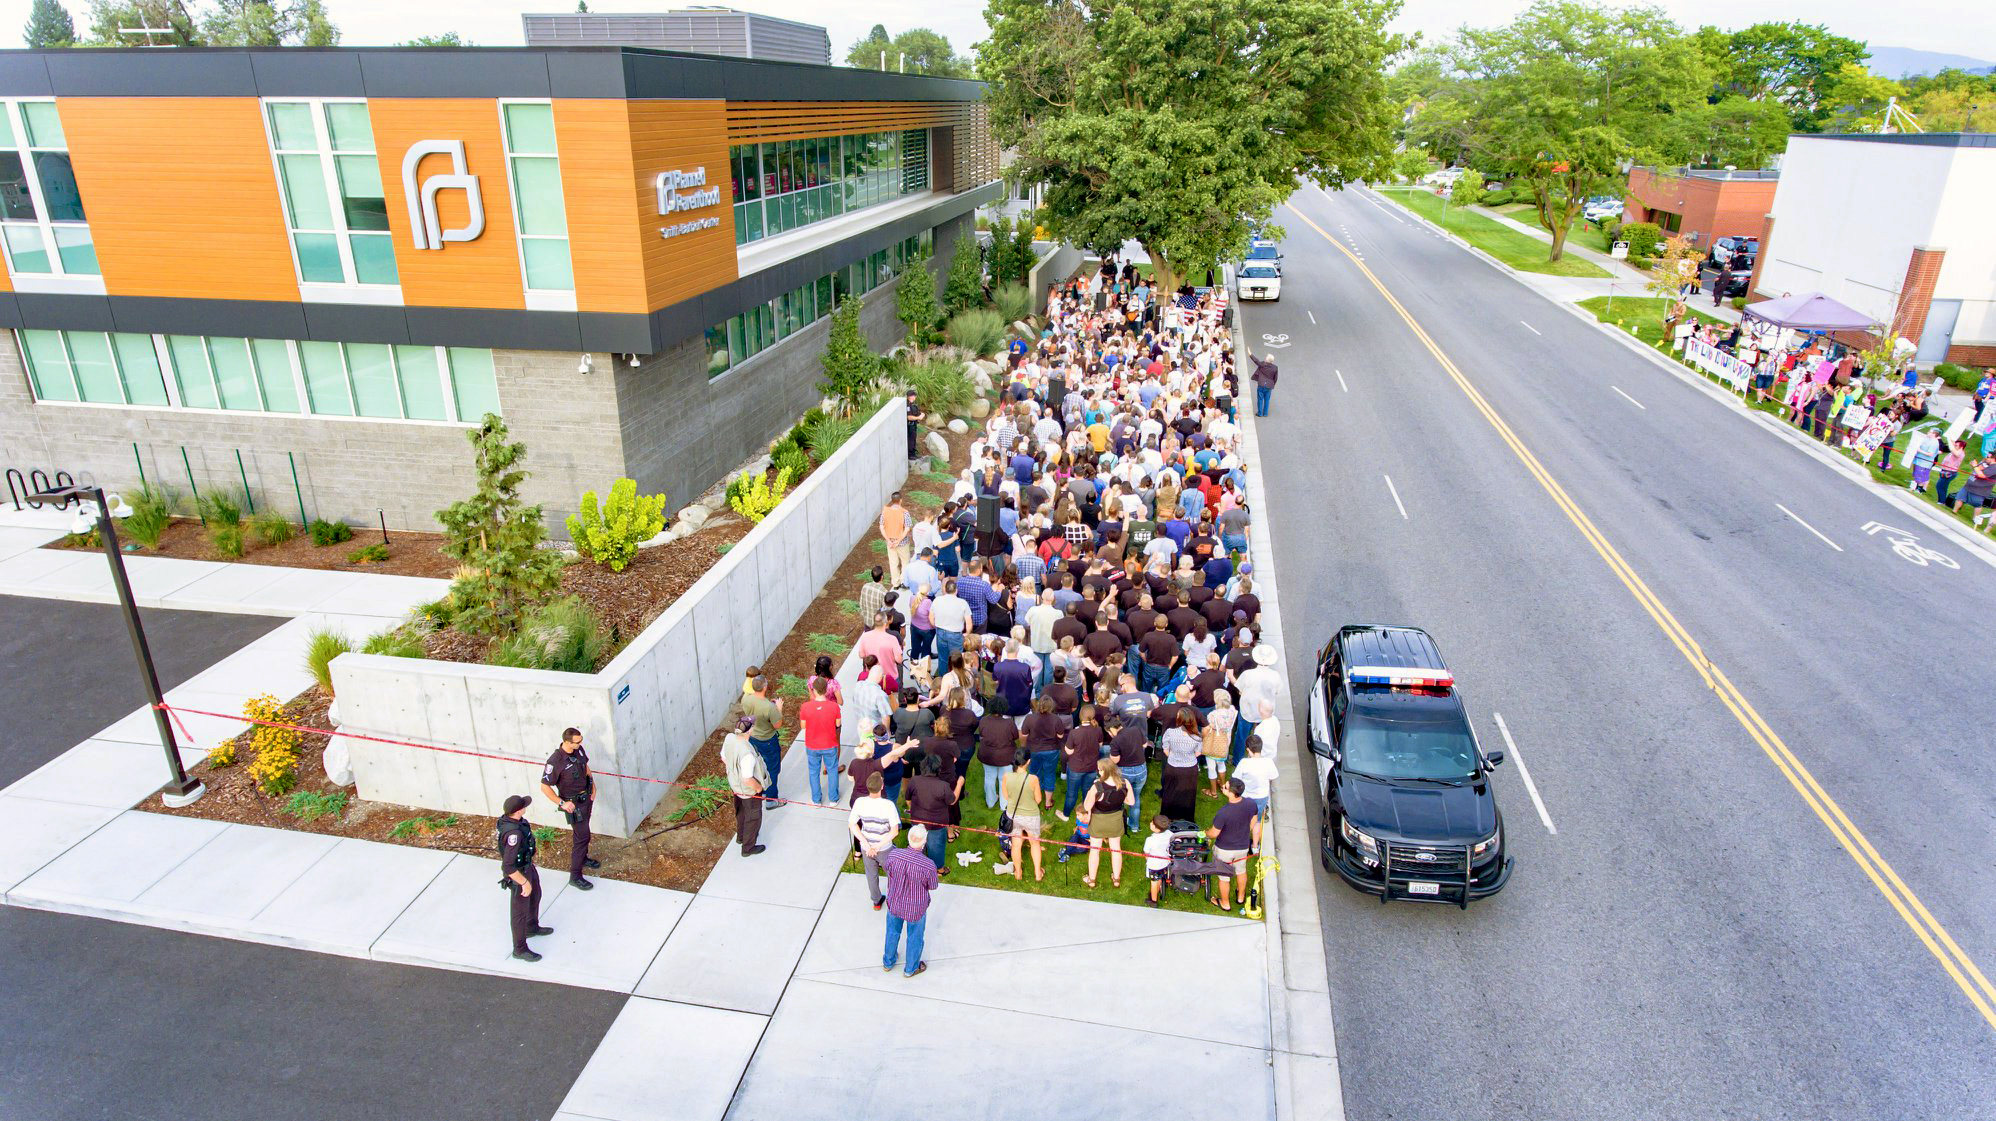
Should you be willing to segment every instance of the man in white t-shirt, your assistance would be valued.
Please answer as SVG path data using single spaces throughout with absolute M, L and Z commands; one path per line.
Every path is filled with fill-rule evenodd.
M 1266 820 L 1273 781 L 1279 773 L 1267 743 L 1262 738 L 1265 728 L 1270 735 L 1279 734 L 1276 721 L 1271 718 L 1257 724 L 1246 743 L 1245 756 L 1233 769 L 1233 777 L 1241 780 L 1244 786 L 1243 799 L 1255 804 L 1259 816 Z
M 1143 843 L 1147 876 L 1149 880 L 1149 905 L 1155 907 L 1160 905 L 1160 896 L 1163 883 L 1168 876 L 1172 860 L 1169 849 L 1172 837 L 1169 831 L 1170 818 L 1163 814 L 1158 814 L 1151 820 L 1151 831 Z
M 1237 674 L 1235 680 L 1237 706 L 1244 717 L 1237 724 L 1230 760 L 1237 764 L 1242 758 L 1247 737 L 1252 730 L 1249 723 L 1260 724 L 1264 704 L 1272 715 L 1282 680 L 1275 667 L 1279 657 L 1274 648 L 1265 642 L 1254 646 L 1252 653 L 1253 665 Z M 1264 741 L 1264 753 L 1271 758 L 1275 757 L 1274 745 Z
M 869 892 L 876 912 L 882 908 L 885 900 L 879 885 L 881 870 L 879 858 L 892 847 L 901 825 L 897 804 L 881 796 L 884 786 L 882 775 L 877 772 L 867 776 L 867 794 L 855 799 L 848 818 L 849 831 L 855 840 L 865 871 Z

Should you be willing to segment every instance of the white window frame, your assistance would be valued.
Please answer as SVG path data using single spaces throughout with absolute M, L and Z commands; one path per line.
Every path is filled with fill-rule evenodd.
M 286 240 L 301 297 L 303 301 L 396 306 L 404 304 L 399 278 L 402 261 L 396 256 L 398 283 L 390 285 L 359 283 L 349 239 L 353 232 L 347 227 L 335 156 L 365 156 L 380 165 L 378 145 L 366 153 L 334 150 L 325 108 L 332 104 L 356 104 L 366 107 L 366 98 L 316 98 L 270 97 L 260 99 L 259 107 L 280 204 L 286 221 Z M 304 105 L 310 109 L 315 139 L 313 154 L 318 160 L 344 276 L 354 279 L 338 283 L 304 280 L 295 237 L 301 231 L 292 224 L 294 217 L 285 188 L 282 154 L 303 155 L 302 150 L 279 150 L 271 111 L 273 105 Z M 360 231 L 365 234 L 387 233 L 392 254 L 396 252 L 392 224 L 389 231 Z M 385 202 L 389 180 L 383 177 Z
M 563 192 L 563 242 L 569 246 L 572 287 L 566 290 L 533 288 L 528 276 L 525 252 L 525 241 L 547 239 L 549 235 L 528 235 L 524 228 L 523 203 L 517 191 L 513 169 L 515 154 L 511 148 L 506 111 L 509 105 L 526 104 L 552 107 L 551 99 L 498 99 L 496 104 L 502 148 L 505 185 L 512 205 L 515 228 L 516 252 L 519 262 L 526 307 L 530 310 L 543 311 L 575 312 L 578 307 L 574 286 L 574 263 L 571 234 L 566 221 L 566 191 Z M 553 157 L 538 153 L 522 154 L 526 158 L 553 158 L 560 170 L 560 149 L 558 133 Z
M 99 272 L 94 274 L 72 273 L 65 269 L 55 237 L 56 224 L 52 219 L 33 158 L 34 146 L 28 128 L 24 105 L 32 103 L 55 105 L 54 98 L 0 99 L 0 111 L 6 114 L 8 127 L 16 138 L 12 146 L 0 149 L 17 155 L 24 164 L 24 179 L 37 217 L 31 222 L 39 229 L 53 272 L 23 272 L 14 266 L 11 247 L 0 233 L 0 252 L 4 254 L 10 276 L 17 291 L 45 293 L 102 295 L 106 292 L 99 259 Z M 29 226 L 29 219 L 3 219 L 0 226 Z M 59 224 L 64 228 L 81 228 L 88 234 L 91 229 L 87 220 L 81 223 L 65 222 Z M 62 152 L 69 152 L 66 136 Z M 92 233 L 92 250 L 95 254 L 95 241 Z

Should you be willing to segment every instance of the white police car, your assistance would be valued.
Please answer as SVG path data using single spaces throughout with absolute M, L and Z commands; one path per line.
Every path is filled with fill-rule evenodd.
M 1279 300 L 1281 288 L 1281 277 L 1279 268 L 1272 264 L 1251 261 L 1239 267 L 1236 282 L 1239 298 L 1245 300 Z

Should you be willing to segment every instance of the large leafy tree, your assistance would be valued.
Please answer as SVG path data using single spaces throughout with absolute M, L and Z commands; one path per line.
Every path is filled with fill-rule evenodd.
M 1542 223 L 1553 233 L 1549 260 L 1561 259 L 1566 235 L 1590 196 L 1619 190 L 1629 163 L 1672 164 L 1685 153 L 1684 127 L 1679 115 L 1705 102 L 1710 74 L 1695 44 L 1656 8 L 1603 9 L 1567 0 L 1539 0 L 1509 25 L 1490 29 L 1464 29 L 1460 34 L 1461 104 L 1474 106 L 1477 141 L 1487 158 L 1531 191 Z
M 847 55 L 847 65 L 861 68 L 880 69 L 883 50 L 887 69 L 941 77 L 966 78 L 971 76 L 971 62 L 956 53 L 946 36 L 927 28 L 913 28 L 889 38 L 884 25 L 876 24 L 865 38 L 856 42 Z
M 165 45 L 184 46 L 204 44 L 196 17 L 182 0 L 90 0 L 90 45 L 101 46 Z M 142 29 L 154 29 L 150 35 L 125 35 L 121 31 Z
M 986 11 L 992 34 L 978 48 L 980 74 L 994 85 L 987 96 L 995 135 L 1019 154 L 1013 174 L 1044 185 L 1048 229 L 1065 240 L 1098 248 L 1136 239 L 1150 256 L 1160 285 L 1175 288 L 1185 267 L 1245 251 L 1251 221 L 1265 220 L 1303 177 L 1331 186 L 1384 173 L 1394 151 L 1384 66 L 1406 43 L 1384 28 L 1398 6 L 1391 0 L 1063 0 L 991 0 Z
M 321 0 L 289 0 L 281 5 L 270 0 L 215 0 L 214 8 L 201 21 L 206 44 L 214 46 L 332 46 L 339 42 L 340 32 L 332 22 Z
M 1694 105 L 1678 113 L 1685 161 L 1694 166 L 1755 169 L 1764 166 L 1769 157 L 1784 150 L 1791 127 L 1791 114 L 1781 103 L 1771 100 L 1753 100 L 1732 95 L 1715 104 Z
M 1823 26 L 1797 22 L 1765 22 L 1727 33 L 1710 27 L 1700 28 L 1696 39 L 1715 75 L 1711 100 L 1717 104 L 1735 96 L 1749 101 L 1774 100 L 1786 108 L 1795 129 L 1815 132 L 1826 119 L 1825 95 L 1847 65 L 1862 63 L 1869 53 L 1864 42 L 1833 34 Z
M 24 43 L 31 48 L 58 48 L 74 46 L 76 40 L 75 28 L 69 13 L 59 0 L 33 0 L 28 20 L 23 29 Z

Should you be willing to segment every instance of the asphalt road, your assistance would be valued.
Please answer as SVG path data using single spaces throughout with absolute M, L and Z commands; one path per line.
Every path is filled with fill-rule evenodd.
M 1379 904 L 1320 871 L 1331 994 L 1351 1118 L 1996 1118 L 1996 1030 L 1432 352 L 1328 234 L 1375 274 L 1666 610 L 1733 684 L 1983 974 L 1996 973 L 1996 794 L 1981 771 L 1996 710 L 1972 640 L 1996 614 L 1996 572 L 1895 509 L 1374 197 L 1304 188 L 1275 219 L 1286 228 L 1283 300 L 1243 308 L 1246 345 L 1275 351 L 1283 373 L 1272 413 L 1259 427 L 1296 696 L 1303 703 L 1313 650 L 1345 622 L 1407 623 L 1429 630 L 1454 668 L 1485 750 L 1514 750 L 1495 781 L 1518 871 L 1504 893 L 1469 909 Z M 1870 521 L 1909 529 L 1961 567 L 1915 566 L 1862 528 Z M 1522 754 L 1556 834 L 1535 809 L 1515 760 Z
M 627 998 L 618 994 L 370 962 L 0 906 L 0 1121 L 98 1121 L 111 1118 L 199 1117 L 205 1121 L 483 1119 L 551 1116 Z M 116 607 L 0 597 L 0 674 L 11 700 L 0 712 L 0 784 L 11 781 L 121 717 L 144 701 Z M 185 612 L 145 612 L 145 620 L 167 689 L 212 664 L 282 620 Z M 505 938 L 502 899 L 493 909 L 493 938 Z

